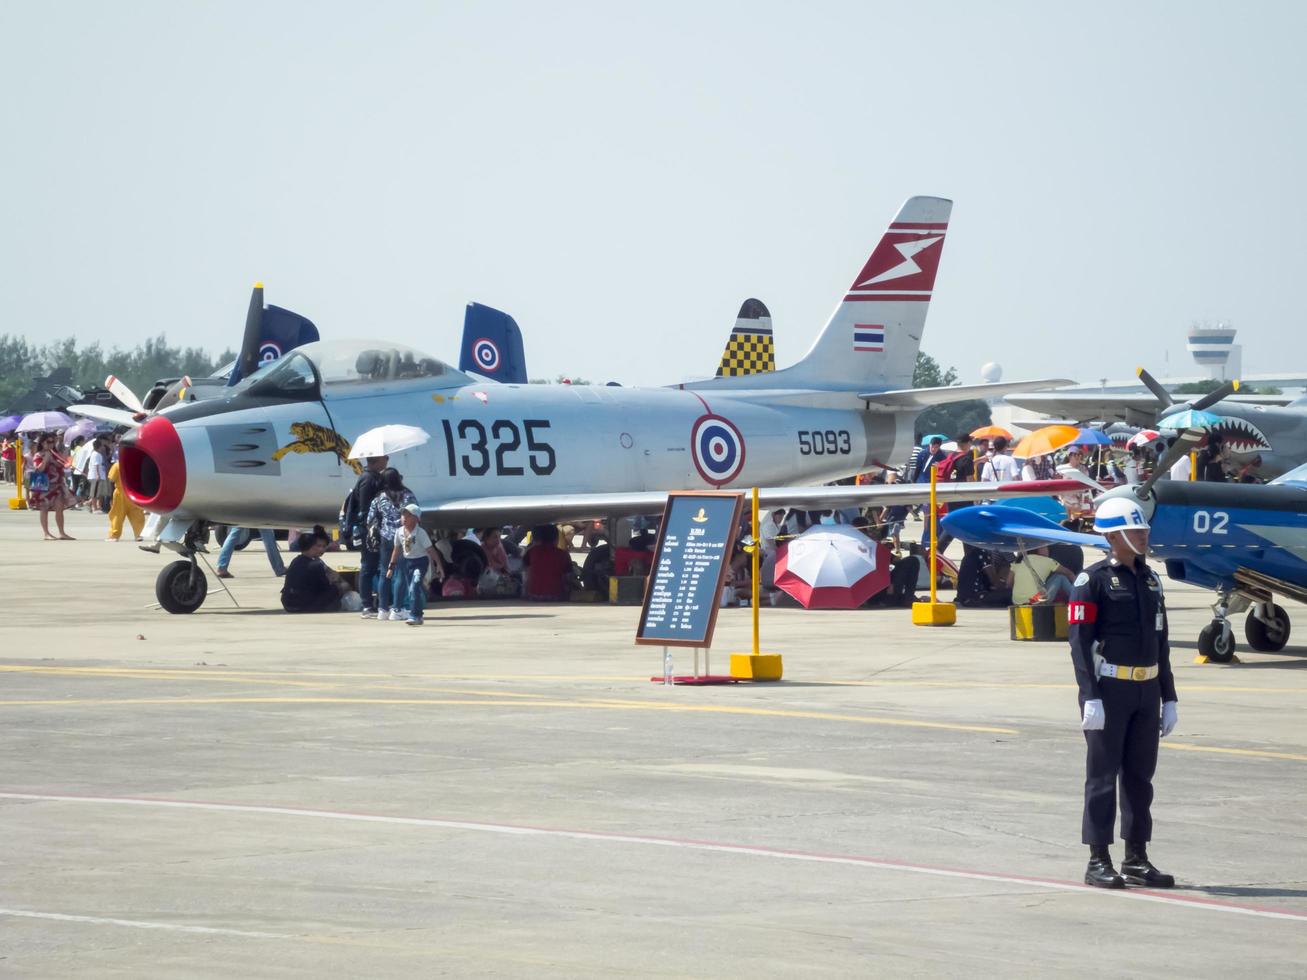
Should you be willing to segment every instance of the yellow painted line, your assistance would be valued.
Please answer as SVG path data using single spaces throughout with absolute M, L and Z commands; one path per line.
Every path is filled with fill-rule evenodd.
M 418 673 L 400 672 L 378 673 L 368 672 L 252 671 L 214 670 L 206 667 L 180 668 L 57 667 L 13 664 L 0 664 L 0 672 L 105 675 L 120 674 L 145 677 L 173 675 L 187 679 L 229 677 L 246 680 L 264 678 L 273 679 L 283 677 L 401 680 L 407 678 L 427 680 L 462 681 L 603 681 L 618 682 L 645 681 L 648 675 L 646 671 L 617 675 L 543 674 L 501 674 L 495 673 L 469 674 Z
M 1299 754 L 1264 750 L 1244 749 L 1190 744 L 1162 740 L 1161 747 L 1184 751 L 1232 755 L 1244 757 L 1265 758 L 1293 761 L 1307 762 L 1307 754 Z
M 452 698 L 448 699 L 336 697 L 310 697 L 249 697 L 165 698 L 0 700 L 0 707 L 71 706 L 215 705 L 222 704 L 324 704 L 494 706 L 531 708 L 542 707 L 571 709 L 636 710 L 724 714 L 834 721 L 871 725 L 907 727 L 990 734 L 1019 735 L 1016 729 L 914 720 L 808 711 L 715 705 L 696 705 L 607 700 L 517 700 Z

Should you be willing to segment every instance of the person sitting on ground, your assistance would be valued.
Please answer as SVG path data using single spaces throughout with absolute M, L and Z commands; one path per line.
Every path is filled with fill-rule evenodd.
M 572 566 L 570 555 L 558 547 L 559 534 L 556 526 L 547 524 L 535 527 L 531 532 L 532 544 L 523 557 L 526 570 L 526 598 L 535 601 L 562 601 L 567 599 L 570 589 Z
M 885 524 L 877 524 L 866 518 L 857 518 L 851 523 L 875 543 L 875 559 L 878 567 L 883 563 L 889 564 L 890 572 L 890 585 L 864 603 L 864 607 L 897 607 L 910 606 L 915 598 L 915 591 L 924 559 L 911 553 L 895 557 L 886 542 L 888 528 Z
M 430 561 L 436 581 L 444 581 L 447 569 L 444 558 L 434 546 L 430 536 L 420 523 L 421 509 L 416 503 L 409 503 L 401 511 L 401 526 L 395 537 L 385 577 L 393 583 L 392 609 L 407 605 L 408 610 L 407 623 L 411 626 L 423 626 L 426 594 L 425 577 Z
M 1039 603 L 1061 603 L 1069 601 L 1072 591 L 1072 580 L 1077 572 L 1059 563 L 1050 553 L 1047 545 L 1029 549 L 1026 556 L 1019 556 L 1009 572 L 1007 580 L 1013 605 L 1029 605 Z M 1024 588 L 1018 588 L 1018 581 L 1015 573 L 1017 565 L 1028 563 L 1033 574 Z M 1040 578 L 1043 582 L 1043 588 L 1037 586 Z
M 343 597 L 351 591 L 347 583 L 321 559 L 332 539 L 321 526 L 316 526 L 312 531 L 303 533 L 299 537 L 300 552 L 287 569 L 281 595 L 282 606 L 287 612 L 300 613 L 339 611 Z
M 1004 607 L 1011 604 L 1012 594 L 1009 586 L 1007 561 L 994 553 L 977 548 L 969 548 L 964 556 L 959 568 L 957 591 L 957 604 L 969 607 Z
M 631 533 L 627 546 L 617 549 L 613 557 L 613 576 L 643 576 L 648 574 L 652 558 L 653 535 L 645 530 Z

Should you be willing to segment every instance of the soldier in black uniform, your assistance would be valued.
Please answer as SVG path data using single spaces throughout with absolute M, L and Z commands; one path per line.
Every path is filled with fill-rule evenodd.
M 1106 535 L 1112 554 L 1077 577 L 1068 613 L 1071 649 L 1088 752 L 1081 840 L 1091 848 L 1085 883 L 1113 889 L 1129 884 L 1173 888 L 1174 878 L 1155 869 L 1145 851 L 1152 834 L 1151 806 L 1159 740 L 1175 727 L 1177 697 L 1169 659 L 1168 627 L 1161 582 L 1145 561 L 1149 527 L 1142 508 L 1132 496 L 1102 498 L 1096 510 L 1094 530 Z M 1121 797 L 1121 835 L 1125 843 L 1125 859 L 1118 875 L 1109 853 L 1116 813 L 1118 777 Z

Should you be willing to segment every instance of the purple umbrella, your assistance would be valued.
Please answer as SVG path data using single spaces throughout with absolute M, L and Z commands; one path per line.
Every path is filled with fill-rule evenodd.
M 72 424 L 64 433 L 63 442 L 65 446 L 70 446 L 73 441 L 78 438 L 87 438 L 99 431 L 98 423 L 94 420 L 87 418 L 82 418 Z
M 0 434 L 7 434 L 13 432 L 17 427 L 20 422 L 22 417 L 18 415 L 12 415 L 0 419 Z
M 29 414 L 23 417 L 15 430 L 20 433 L 61 430 L 73 425 L 73 419 L 64 413 L 43 411 Z

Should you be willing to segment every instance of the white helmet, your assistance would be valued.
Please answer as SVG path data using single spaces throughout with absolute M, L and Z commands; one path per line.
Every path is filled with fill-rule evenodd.
M 1145 530 L 1149 529 L 1149 524 L 1142 507 L 1139 502 L 1129 497 L 1117 496 L 1103 498 L 1096 508 L 1093 528 L 1094 532 L 1103 533 L 1134 529 Z

